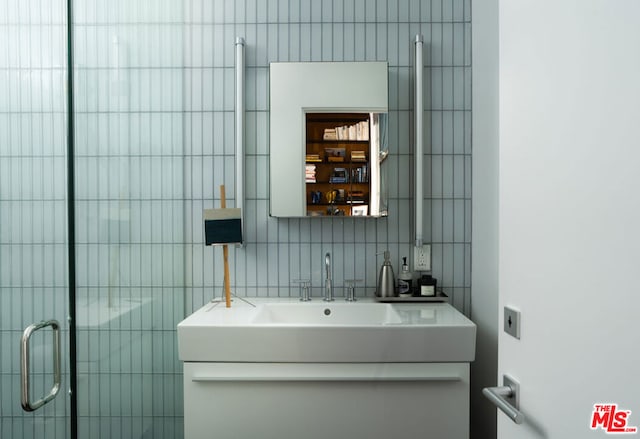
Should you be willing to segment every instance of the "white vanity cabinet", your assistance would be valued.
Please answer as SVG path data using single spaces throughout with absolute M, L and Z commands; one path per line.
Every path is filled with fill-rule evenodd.
M 184 368 L 185 414 L 185 439 L 234 439 L 238 438 L 309 439 L 343 438 L 356 439 L 409 439 L 422 438 L 461 439 L 468 438 L 469 403 L 469 363 L 406 363 L 364 364 L 272 363 L 187 363 Z
M 301 439 L 403 439 L 416 438 L 467 439 L 469 435 L 469 362 L 473 361 L 475 349 L 475 325 L 448 304 L 410 305 L 387 305 L 386 313 L 374 313 L 371 304 L 318 303 L 262 304 L 257 300 L 256 308 L 239 304 L 236 310 L 208 304 L 178 325 L 179 352 L 184 364 L 184 418 L 186 439 L 242 439 L 246 438 Z M 265 314 L 269 309 L 289 312 Z M 353 319 L 344 319 L 345 313 L 353 313 Z

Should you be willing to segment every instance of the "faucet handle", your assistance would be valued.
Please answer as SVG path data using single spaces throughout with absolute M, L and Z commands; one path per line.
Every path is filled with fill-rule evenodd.
M 311 301 L 310 293 L 310 289 L 311 283 L 310 279 L 293 279 L 292 282 L 299 284 L 300 284 L 300 301 Z
M 355 288 L 357 283 L 363 282 L 363 280 L 361 279 L 345 279 L 345 288 L 346 286 L 345 300 L 350 302 L 357 301 L 355 294 Z

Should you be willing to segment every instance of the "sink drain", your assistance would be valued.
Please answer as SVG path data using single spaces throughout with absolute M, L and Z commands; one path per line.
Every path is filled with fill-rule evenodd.
M 329 316 L 331 314 L 331 310 L 329 308 L 325 308 L 327 309 L 324 309 L 324 315 Z

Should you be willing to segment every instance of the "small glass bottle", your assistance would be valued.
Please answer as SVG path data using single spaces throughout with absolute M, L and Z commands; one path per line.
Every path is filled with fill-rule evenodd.
M 409 270 L 407 263 L 407 258 L 403 256 L 403 262 L 401 271 L 398 277 L 398 295 L 401 297 L 407 297 L 412 295 L 413 278 L 412 274 Z

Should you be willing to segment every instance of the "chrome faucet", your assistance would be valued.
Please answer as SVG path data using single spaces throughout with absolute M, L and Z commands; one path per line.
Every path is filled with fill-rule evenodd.
M 325 270 L 326 274 L 325 281 L 325 294 L 324 301 L 334 301 L 332 286 L 331 273 L 331 259 L 330 254 L 328 251 L 325 256 Z

